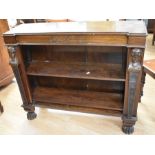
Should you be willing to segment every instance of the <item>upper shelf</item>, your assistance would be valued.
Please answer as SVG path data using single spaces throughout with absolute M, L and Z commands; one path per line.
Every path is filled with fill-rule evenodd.
M 32 35 L 40 34 L 59 33 L 83 33 L 114 33 L 129 34 L 146 35 L 147 33 L 146 27 L 143 21 L 100 21 L 96 21 L 94 22 L 64 22 L 40 23 L 22 24 L 16 27 L 5 33 L 3 34 L 6 35 L 25 35 L 34 34 Z
M 42 76 L 63 77 L 70 78 L 91 79 L 98 80 L 120 81 L 125 81 L 125 74 L 121 67 L 121 65 L 113 64 L 102 64 L 84 63 L 69 63 L 51 62 L 31 62 L 27 70 L 27 74 L 29 75 Z

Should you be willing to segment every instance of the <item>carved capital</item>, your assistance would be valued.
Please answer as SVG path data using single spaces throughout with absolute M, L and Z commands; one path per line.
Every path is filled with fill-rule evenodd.
M 133 72 L 137 71 L 140 71 L 142 68 L 141 61 L 143 53 L 142 49 L 137 48 L 133 48 L 135 49 L 132 49 L 131 56 L 131 62 L 129 64 L 129 71 L 135 71 Z
M 10 59 L 9 63 L 12 65 L 18 65 L 18 60 L 16 56 L 16 48 L 18 47 L 14 46 L 9 46 L 8 49 Z

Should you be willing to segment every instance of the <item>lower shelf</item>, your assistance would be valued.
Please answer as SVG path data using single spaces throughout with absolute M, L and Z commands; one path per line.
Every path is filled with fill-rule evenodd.
M 104 114 L 104 110 L 109 111 L 111 115 L 113 113 L 119 114 L 122 113 L 123 107 L 123 101 L 122 96 L 121 94 L 113 93 L 97 92 L 81 90 L 70 90 L 54 88 L 42 87 L 36 87 L 33 92 L 33 98 L 36 102 L 41 103 L 42 103 L 42 105 L 54 107 L 60 109 L 71 110 L 82 111 L 83 113 L 82 109 L 86 112 L 99 113 L 101 114 L 103 110 L 103 114 Z

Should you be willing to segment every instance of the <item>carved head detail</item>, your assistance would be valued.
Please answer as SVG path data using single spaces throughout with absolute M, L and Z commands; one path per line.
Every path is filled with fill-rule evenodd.
M 131 55 L 131 63 L 129 65 L 129 70 L 136 71 L 142 70 L 141 69 L 141 61 L 142 53 L 142 49 L 134 48 L 133 50 L 132 48 Z
M 16 51 L 14 47 L 8 47 L 9 53 L 11 59 L 15 59 L 15 58 L 16 54 L 15 56 L 16 52 L 15 54 Z
M 14 65 L 18 64 L 18 62 L 16 56 L 16 47 L 8 47 L 9 54 L 10 58 L 10 64 Z
M 132 57 L 132 62 L 135 63 L 140 63 L 142 54 L 142 50 L 137 48 L 134 48 L 132 51 L 131 55 Z

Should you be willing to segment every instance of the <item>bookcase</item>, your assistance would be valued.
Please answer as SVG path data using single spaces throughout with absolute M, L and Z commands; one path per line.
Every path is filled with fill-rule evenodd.
M 28 112 L 26 117 L 30 120 L 36 118 L 35 106 L 40 106 L 49 108 L 83 112 L 120 116 L 123 121 L 122 130 L 127 134 L 133 133 L 134 129 L 134 125 L 137 119 L 137 107 L 140 96 L 141 74 L 142 73 L 141 69 L 143 62 L 144 48 L 145 50 L 146 31 L 145 24 L 141 21 L 123 21 L 113 22 L 107 21 L 105 22 L 73 22 L 65 23 L 61 22 L 57 23 L 46 23 L 24 24 L 18 26 L 3 35 L 6 45 L 8 46 L 10 58 L 10 63 L 17 79 L 23 102 L 23 108 Z

